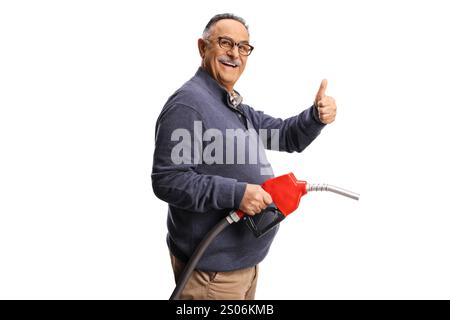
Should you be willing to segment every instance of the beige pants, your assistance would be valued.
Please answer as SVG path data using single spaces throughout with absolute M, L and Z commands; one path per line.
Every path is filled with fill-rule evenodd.
M 183 300 L 254 300 L 258 275 L 258 264 L 256 266 L 244 269 L 226 272 L 207 272 L 195 270 L 192 274 L 179 298 Z M 185 264 L 171 254 L 171 261 L 176 283 L 185 265 Z

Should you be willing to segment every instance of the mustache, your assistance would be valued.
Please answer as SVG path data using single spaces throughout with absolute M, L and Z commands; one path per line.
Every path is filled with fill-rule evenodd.
M 231 59 L 227 56 L 221 56 L 217 59 L 221 62 L 224 63 L 229 63 L 233 64 L 237 66 L 241 66 L 241 62 L 239 60 L 235 60 Z

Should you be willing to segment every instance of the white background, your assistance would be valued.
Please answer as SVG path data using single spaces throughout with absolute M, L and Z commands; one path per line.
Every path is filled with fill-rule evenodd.
M 359 203 L 333 194 L 310 194 L 302 198 L 300 208 L 285 220 L 267 258 L 261 264 L 257 299 L 387 299 L 450 298 L 450 237 L 448 128 L 450 53 L 448 37 L 450 26 L 447 1 L 314 1 L 38 1 L 1 1 L 0 12 L 0 299 L 167 299 L 174 286 L 165 239 L 166 204 L 154 197 L 150 183 L 155 120 L 169 95 L 194 74 L 200 62 L 196 42 L 208 20 L 216 13 L 231 12 L 243 16 L 250 25 L 251 41 L 256 48 L 237 87 L 247 104 L 276 117 L 289 117 L 310 106 L 322 78 L 330 80 L 327 94 L 336 98 L 338 105 L 337 121 L 323 130 L 322 134 L 303 154 L 269 153 L 276 176 L 292 171 L 299 179 L 333 184 L 362 193 Z

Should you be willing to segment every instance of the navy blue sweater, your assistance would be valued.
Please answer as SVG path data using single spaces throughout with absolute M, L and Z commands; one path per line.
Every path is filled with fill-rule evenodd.
M 239 208 L 247 183 L 260 184 L 273 176 L 272 169 L 266 158 L 264 148 L 258 148 L 258 155 L 256 160 L 249 153 L 258 143 L 260 129 L 279 129 L 278 147 L 279 151 L 300 152 L 312 142 L 319 134 L 324 125 L 317 121 L 313 107 L 307 109 L 296 116 L 284 120 L 267 115 L 242 103 L 235 107 L 230 103 L 229 94 L 204 69 L 199 68 L 196 74 L 169 98 L 158 117 L 156 125 L 152 180 L 153 190 L 157 197 L 168 203 L 168 231 L 167 242 L 171 253 L 181 260 L 186 262 L 207 232 L 233 209 Z M 254 266 L 264 259 L 277 232 L 277 228 L 257 240 L 243 222 L 239 222 L 225 229 L 212 243 L 196 268 L 206 271 L 229 271 Z M 271 139 L 271 130 L 265 147 L 270 149 L 277 145 Z M 235 136 L 226 136 L 227 130 L 233 129 Z M 217 137 L 219 133 L 223 133 L 223 142 Z M 233 146 L 233 153 L 227 152 L 230 148 L 225 146 Z M 186 133 L 190 133 L 190 141 L 186 137 Z M 211 147 L 215 147 L 215 152 L 211 152 Z M 206 135 L 208 131 L 213 134 Z

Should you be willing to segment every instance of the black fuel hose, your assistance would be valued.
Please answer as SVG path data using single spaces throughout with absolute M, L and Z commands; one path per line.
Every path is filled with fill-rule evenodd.
M 212 228 L 203 239 L 197 247 L 193 254 L 186 265 L 184 269 L 177 282 L 176 288 L 175 288 L 170 297 L 169 300 L 179 300 L 181 293 L 185 287 L 189 279 L 197 264 L 212 241 L 229 225 L 234 222 L 228 216 L 223 219 Z

